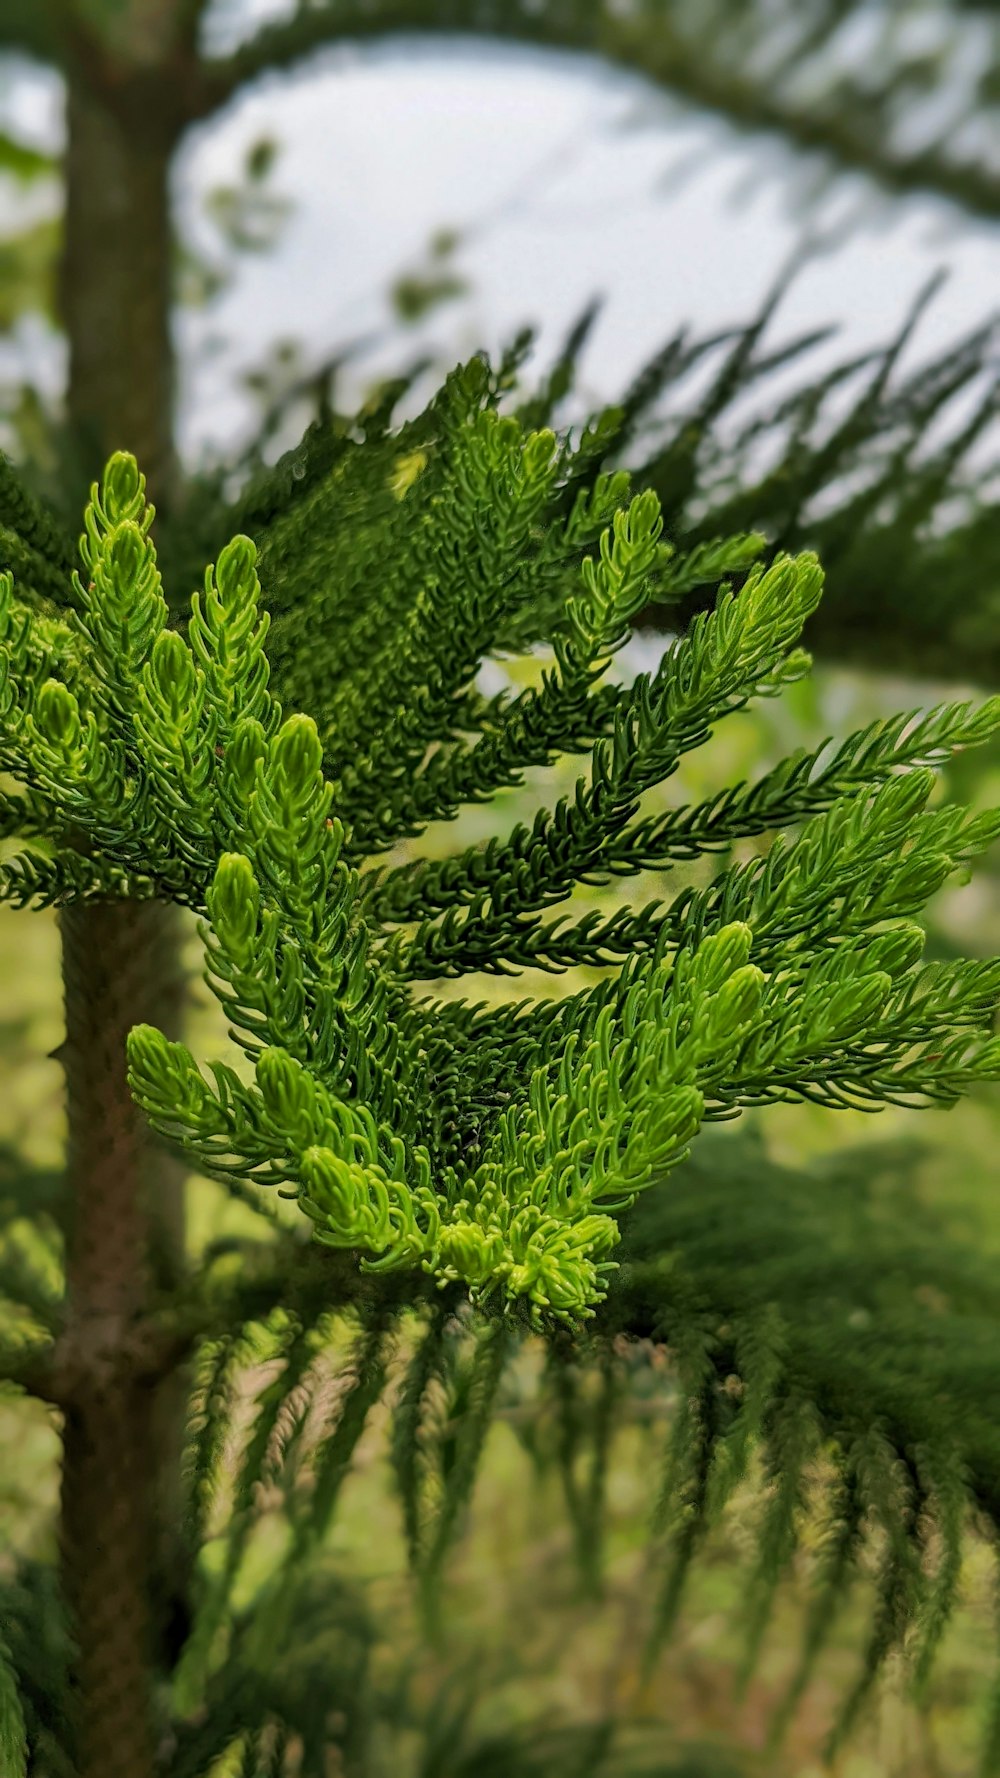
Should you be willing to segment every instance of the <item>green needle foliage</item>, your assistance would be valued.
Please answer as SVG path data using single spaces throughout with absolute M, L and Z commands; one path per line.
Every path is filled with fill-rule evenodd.
M 996 597 L 1000 562 L 996 517 L 996 324 L 978 327 L 932 356 L 919 351 L 920 321 L 941 287 L 934 277 L 884 346 L 853 356 L 831 355 L 830 330 L 776 338 L 787 276 L 748 323 L 711 337 L 678 332 L 642 368 L 616 405 L 588 415 L 573 385 L 599 310 L 595 304 L 580 317 L 539 387 L 526 394 L 510 386 L 533 343 L 529 332 L 514 341 L 495 382 L 527 428 L 579 429 L 577 462 L 560 495 L 563 514 L 601 472 L 628 468 L 634 488 L 657 493 L 668 538 L 691 559 L 692 573 L 636 617 L 641 627 L 675 628 L 714 601 L 715 581 L 697 578 L 702 553 L 734 533 L 763 533 L 772 551 L 816 550 L 824 567 L 828 592 L 808 623 L 806 641 L 823 659 L 992 687 L 1000 667 Z M 325 563 L 341 475 L 350 478 L 351 498 L 374 513 L 375 489 L 355 486 L 348 446 L 360 437 L 403 459 L 410 475 L 439 429 L 434 409 L 388 431 L 395 408 L 412 389 L 413 375 L 390 382 L 361 415 L 329 411 L 332 394 L 316 422 L 276 469 L 266 467 L 259 453 L 292 418 L 280 402 L 239 468 L 245 489 L 234 501 L 225 476 L 207 477 L 189 490 L 181 522 L 159 535 L 171 599 L 238 530 L 254 536 L 265 556 L 264 598 L 283 622 L 304 624 L 302 589 L 321 600 L 338 580 Z M 16 542 L 26 520 L 0 482 L 0 520 L 10 505 L 15 539 L 0 528 L 0 565 L 66 583 L 67 571 Z M 299 682 L 282 690 L 310 709 L 309 674 L 322 670 L 304 648 Z M 276 670 L 285 638 L 277 629 L 270 648 Z M 293 392 L 299 402 L 317 394 L 312 384 Z M 380 498 L 391 511 L 388 467 Z
M 509 1400 L 526 1329 L 544 1333 L 551 1355 L 529 1441 L 560 1468 L 587 1585 L 599 1587 L 607 1469 L 624 1402 L 651 1389 L 669 1423 L 650 1648 L 671 1628 L 690 1561 L 761 1454 L 769 1481 L 747 1609 L 749 1664 L 817 1495 L 830 1521 L 788 1716 L 822 1647 L 830 1615 L 873 1537 L 881 1552 L 871 1643 L 834 1739 L 849 1729 L 886 1657 L 917 1630 L 916 1673 L 923 1686 L 951 1608 L 968 1512 L 1000 1516 L 1000 1453 L 980 1388 L 1000 1313 L 989 1279 L 931 1238 L 885 1244 L 818 1178 L 788 1178 L 739 1139 L 705 1130 L 752 1107 L 806 1100 L 829 1109 L 946 1104 L 1000 1074 L 1000 960 L 925 961 L 921 915 L 929 899 L 1000 836 L 1000 813 L 972 814 L 937 797 L 936 770 L 1000 729 L 1000 699 L 946 704 L 887 719 L 687 806 L 657 794 L 720 724 L 809 670 L 799 639 L 822 598 L 815 556 L 775 552 L 754 532 L 671 543 L 656 493 L 605 467 L 608 419 L 565 434 L 505 411 L 514 368 L 475 361 L 454 373 L 423 415 L 393 430 L 388 413 L 325 434 L 300 478 L 285 464 L 242 497 L 251 530 L 225 543 L 182 617 L 162 586 L 143 479 L 133 458 L 116 454 L 91 494 L 72 583 L 55 599 L 43 574 L 0 580 L 0 763 L 9 775 L 0 895 L 21 905 L 135 896 L 176 902 L 198 914 L 207 976 L 239 1053 L 207 1064 L 150 1025 L 130 1034 L 130 1088 L 157 1131 L 264 1218 L 267 1239 L 214 1255 L 164 1324 L 194 1365 L 185 1537 L 196 1556 L 212 1538 L 222 1496 L 229 1512 L 173 1675 L 175 1778 L 238 1755 L 246 1771 L 280 1773 L 289 1735 L 305 1740 L 304 1773 L 355 1732 L 370 1633 L 351 1597 L 321 1603 L 322 1545 L 369 1414 L 388 1389 L 394 1401 L 392 1451 L 410 1553 L 429 1601 L 466 1508 L 492 1421 Z M 576 789 L 490 843 L 442 852 L 423 835 L 569 755 L 580 760 Z M 286 1495 L 289 1559 L 252 1610 L 237 1601 L 265 1481 Z M 581 970 L 586 986 L 506 1007 L 434 997 L 436 983 L 517 972 Z M 659 665 L 631 680 L 613 668 L 638 616 L 653 603 L 678 611 L 695 588 L 702 608 L 667 641 Z M 581 910 L 575 890 L 653 871 L 661 898 L 609 913 Z M 40 1276 L 10 1337 L 22 1354 L 43 1352 L 59 1311 Z M 965 1296 L 962 1315 L 930 1331 L 914 1283 Z M 310 1680 L 321 1662 L 353 1702 L 337 1730 Z M 305 1247 L 270 1210 L 269 1191 L 295 1200 L 320 1247 Z M 568 1769 L 618 1771 L 605 1743 L 569 1740 Z M 646 1361 L 666 1345 L 681 1395 Z M 28 1736 L 38 1740 L 36 1675 L 25 1691 Z M 497 692 L 496 662 L 535 662 Z M 290 1631 L 317 1624 L 297 1665 Z M 341 1380 L 333 1412 L 327 1387 L 334 1350 Z
M 808 666 L 797 639 L 821 598 L 822 572 L 809 554 L 753 563 L 760 540 L 742 535 L 682 556 L 664 541 L 659 502 L 650 491 L 629 499 L 624 475 L 601 475 L 566 508 L 561 496 L 587 449 L 497 414 L 489 371 L 477 360 L 444 386 L 427 449 L 349 446 L 334 477 L 342 522 L 327 538 L 324 594 L 275 623 L 275 661 L 308 713 L 286 709 L 272 688 L 253 543 L 237 536 L 207 572 L 184 630 L 169 628 L 142 479 L 132 458 L 114 457 L 86 512 L 74 612 L 63 621 L 28 609 L 7 577 L 1 590 L 3 762 L 49 815 L 50 856 L 25 853 L 6 868 L 6 892 L 17 897 L 134 891 L 170 897 L 202 910 L 207 972 L 253 1075 L 217 1061 L 208 1080 L 187 1048 L 143 1027 L 130 1040 L 131 1087 L 146 1113 L 204 1172 L 262 1183 L 297 1198 L 324 1243 L 356 1252 L 368 1269 L 419 1268 L 474 1297 L 570 1319 L 590 1314 L 606 1290 L 622 1213 L 683 1157 L 702 1125 L 748 1106 L 804 1097 L 828 1106 L 947 1101 L 1000 1070 L 1000 1045 L 990 1034 L 1000 963 L 923 964 L 917 916 L 928 898 L 1000 833 L 1000 817 L 931 805 L 935 764 L 1000 727 L 1000 700 L 891 722 L 690 809 L 644 816 L 643 801 L 724 718 L 797 678 Z M 400 866 L 385 857 L 394 843 L 571 751 L 587 761 L 574 794 L 492 845 Z M 787 828 L 798 830 L 665 904 L 574 921 L 573 889 Z M 468 1005 L 433 1006 L 415 984 L 524 966 L 616 965 L 604 981 L 565 1001 L 540 1001 L 497 1023 Z M 714 604 L 665 650 L 660 666 L 625 687 L 608 676 L 637 612 L 695 582 L 714 586 Z M 476 690 L 481 661 L 542 637 L 554 656 L 538 687 L 485 700 Z

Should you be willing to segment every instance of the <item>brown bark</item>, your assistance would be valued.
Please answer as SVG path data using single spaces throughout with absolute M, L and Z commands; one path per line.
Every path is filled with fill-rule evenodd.
M 76 1690 L 79 1778 L 147 1778 L 153 1766 L 152 1677 L 154 1666 L 151 1573 L 157 1534 L 157 1396 L 144 1377 L 146 1352 L 141 1321 L 153 1282 L 149 1194 L 156 1183 L 125 1077 L 125 1038 L 136 1018 L 170 1015 L 165 992 L 175 973 L 171 929 L 155 906 L 124 902 L 66 909 L 62 915 L 66 1032 L 64 1048 L 69 1123 L 68 1168 L 72 1196 L 67 1258 L 67 1324 L 62 1343 L 65 1404 L 61 1536 L 65 1590 L 77 1644 Z
M 151 129 L 135 117 L 121 90 L 102 92 L 76 67 L 69 79 L 66 230 L 62 272 L 62 308 L 69 339 L 69 420 L 78 441 L 95 468 L 115 449 L 131 449 L 147 477 L 154 500 L 166 497 L 174 470 L 172 434 L 173 370 L 169 306 L 170 272 L 169 162 L 174 137 L 154 112 Z M 137 76 L 137 86 L 144 91 L 148 83 Z
M 71 1214 L 67 1264 L 67 1325 L 56 1359 L 64 1415 L 61 1544 L 64 1590 L 76 1642 L 75 1710 L 79 1778 L 150 1778 L 155 1759 L 154 1690 L 171 1592 L 183 1591 L 179 1506 L 183 1378 L 155 1386 L 149 1378 L 141 1323 L 156 1296 L 176 1281 L 183 1264 L 183 1180 L 174 1163 L 150 1145 L 125 1083 L 125 1040 L 132 1025 L 145 1020 L 173 1031 L 179 1008 L 178 914 L 159 903 L 120 903 L 71 908 L 61 919 L 66 1023 L 64 1058 L 69 1129 L 68 1180 Z M 109 60 L 106 45 L 76 43 L 69 61 L 65 239 L 60 300 L 69 343 L 68 418 L 90 480 L 116 447 L 135 453 L 157 504 L 168 502 L 175 473 L 172 427 L 173 363 L 170 330 L 170 159 L 178 131 L 171 119 L 177 75 L 173 66 Z

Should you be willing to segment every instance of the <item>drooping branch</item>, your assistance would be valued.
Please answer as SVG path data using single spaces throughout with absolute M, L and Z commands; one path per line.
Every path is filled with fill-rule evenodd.
M 945 134 L 914 150 L 895 140 L 897 121 L 907 108 L 907 89 L 919 91 L 904 55 L 880 74 L 874 92 L 838 65 L 832 44 L 846 8 L 830 5 L 807 35 L 800 27 L 792 54 L 771 53 L 768 21 L 748 19 L 746 8 L 733 9 L 733 31 L 720 30 L 715 9 L 706 9 L 705 28 L 693 27 L 677 0 L 654 0 L 629 8 L 582 0 L 533 5 L 526 0 L 320 0 L 316 5 L 304 0 L 292 17 L 264 28 L 226 59 L 208 63 L 191 97 L 192 115 L 203 115 L 222 106 L 240 87 L 264 74 L 288 69 L 319 49 L 340 42 L 370 41 L 396 34 L 473 35 L 591 54 L 636 72 L 741 130 L 775 135 L 801 152 L 826 156 L 837 168 L 862 173 L 896 196 L 929 192 L 980 216 L 1000 216 L 1000 172 L 986 162 L 949 153 Z M 828 96 L 817 103 L 816 81 L 797 78 L 804 68 L 819 66 L 824 55 L 829 61 L 821 86 Z M 758 56 L 730 53 L 738 33 L 739 42 L 764 52 Z M 774 41 L 796 22 L 790 11 Z

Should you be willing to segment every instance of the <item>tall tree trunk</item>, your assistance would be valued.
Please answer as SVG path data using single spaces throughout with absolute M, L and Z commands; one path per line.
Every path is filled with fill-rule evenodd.
M 149 80 L 138 76 L 134 103 L 120 90 L 104 94 L 77 67 L 70 77 L 67 112 L 68 123 L 66 232 L 61 282 L 62 310 L 69 341 L 68 417 L 75 437 L 98 465 L 115 449 L 131 449 L 147 477 L 154 501 L 168 498 L 174 475 L 173 432 L 173 364 L 169 302 L 171 250 L 169 168 L 175 137 L 159 116 L 141 116 Z
M 68 1180 L 71 1205 L 67 1269 L 66 1388 L 61 1535 L 65 1593 L 77 1644 L 76 1697 L 79 1778 L 151 1778 L 155 1752 L 153 1697 L 168 1580 L 179 1534 L 179 1399 L 177 1378 L 156 1389 L 142 1378 L 136 1331 L 153 1292 L 169 1287 L 183 1265 L 183 1180 L 175 1165 L 150 1145 L 127 1091 L 124 1044 L 129 1029 L 140 1020 L 175 1028 L 179 1010 L 178 917 L 163 905 L 119 903 L 72 908 L 61 917 L 66 1027 L 64 1058 L 69 1127 Z M 150 100 L 149 69 L 140 70 L 130 94 L 128 74 L 81 62 L 69 77 L 62 310 L 70 347 L 69 419 L 93 475 L 113 448 L 131 449 L 146 474 L 154 501 L 168 502 L 173 478 L 169 167 L 175 136 Z
M 151 1246 L 151 1188 L 160 1188 L 126 1084 L 124 1046 L 129 1028 L 140 1018 L 172 1019 L 168 996 L 175 973 L 176 950 L 170 925 L 146 904 L 123 902 L 68 908 L 61 917 L 66 1025 L 64 1050 L 69 1121 L 68 1168 L 72 1195 L 68 1246 L 61 1532 L 64 1582 L 77 1646 L 76 1691 L 79 1778 L 148 1778 L 153 1768 L 152 1681 L 156 1665 L 153 1574 L 159 1529 L 160 1467 L 177 1457 L 171 1440 L 163 1450 L 162 1403 L 144 1375 L 141 1321 L 154 1282 Z

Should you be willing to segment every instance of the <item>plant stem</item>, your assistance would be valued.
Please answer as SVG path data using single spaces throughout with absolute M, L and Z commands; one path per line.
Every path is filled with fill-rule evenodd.
M 81 1778 L 144 1778 L 153 1769 L 152 1680 L 155 1654 L 151 1578 L 157 1536 L 158 1394 L 143 1380 L 141 1322 L 153 1284 L 149 1199 L 158 1184 L 125 1079 L 124 1039 L 135 1019 L 170 1010 L 164 1004 L 176 954 L 171 927 L 155 905 L 125 902 L 69 908 L 61 915 L 67 1033 L 63 1050 L 69 1119 L 68 1166 L 71 1200 L 67 1256 L 67 1323 L 63 1341 L 70 1381 L 65 1407 L 61 1536 L 65 1589 L 77 1643 L 78 1769 Z
M 172 253 L 169 205 L 169 165 L 176 138 L 164 119 L 137 116 L 148 82 L 138 79 L 135 104 L 129 104 L 127 76 L 121 79 L 107 98 L 96 84 L 97 71 L 88 60 L 70 72 L 67 103 L 66 218 L 61 280 L 61 305 L 69 342 L 68 418 L 77 443 L 97 468 L 114 449 L 132 450 L 148 480 L 154 500 L 168 499 L 175 474 L 172 428 L 173 353 L 170 329 L 170 273 Z
M 183 1174 L 165 1154 L 150 1144 L 126 1086 L 125 1039 L 132 1025 L 145 1020 L 174 1032 L 181 998 L 177 911 L 161 904 L 120 902 L 71 907 L 61 914 L 70 1217 L 63 1372 L 71 1379 L 64 1398 L 61 1546 L 64 1592 L 76 1642 L 75 1692 L 78 1778 L 150 1778 L 155 1763 L 154 1686 L 165 1660 L 166 1618 L 185 1585 L 180 1526 L 180 1451 L 185 1395 L 183 1374 L 153 1388 L 142 1372 L 139 1330 L 155 1299 L 167 1297 L 182 1275 L 184 1255 Z M 151 102 L 151 69 L 112 64 L 96 46 L 79 43 L 69 70 L 65 240 L 60 302 L 70 347 L 69 422 L 90 478 L 113 448 L 130 449 L 147 475 L 153 500 L 169 501 L 175 475 L 172 423 L 169 170 L 176 134 L 169 121 L 172 68 L 162 68 L 161 106 Z

